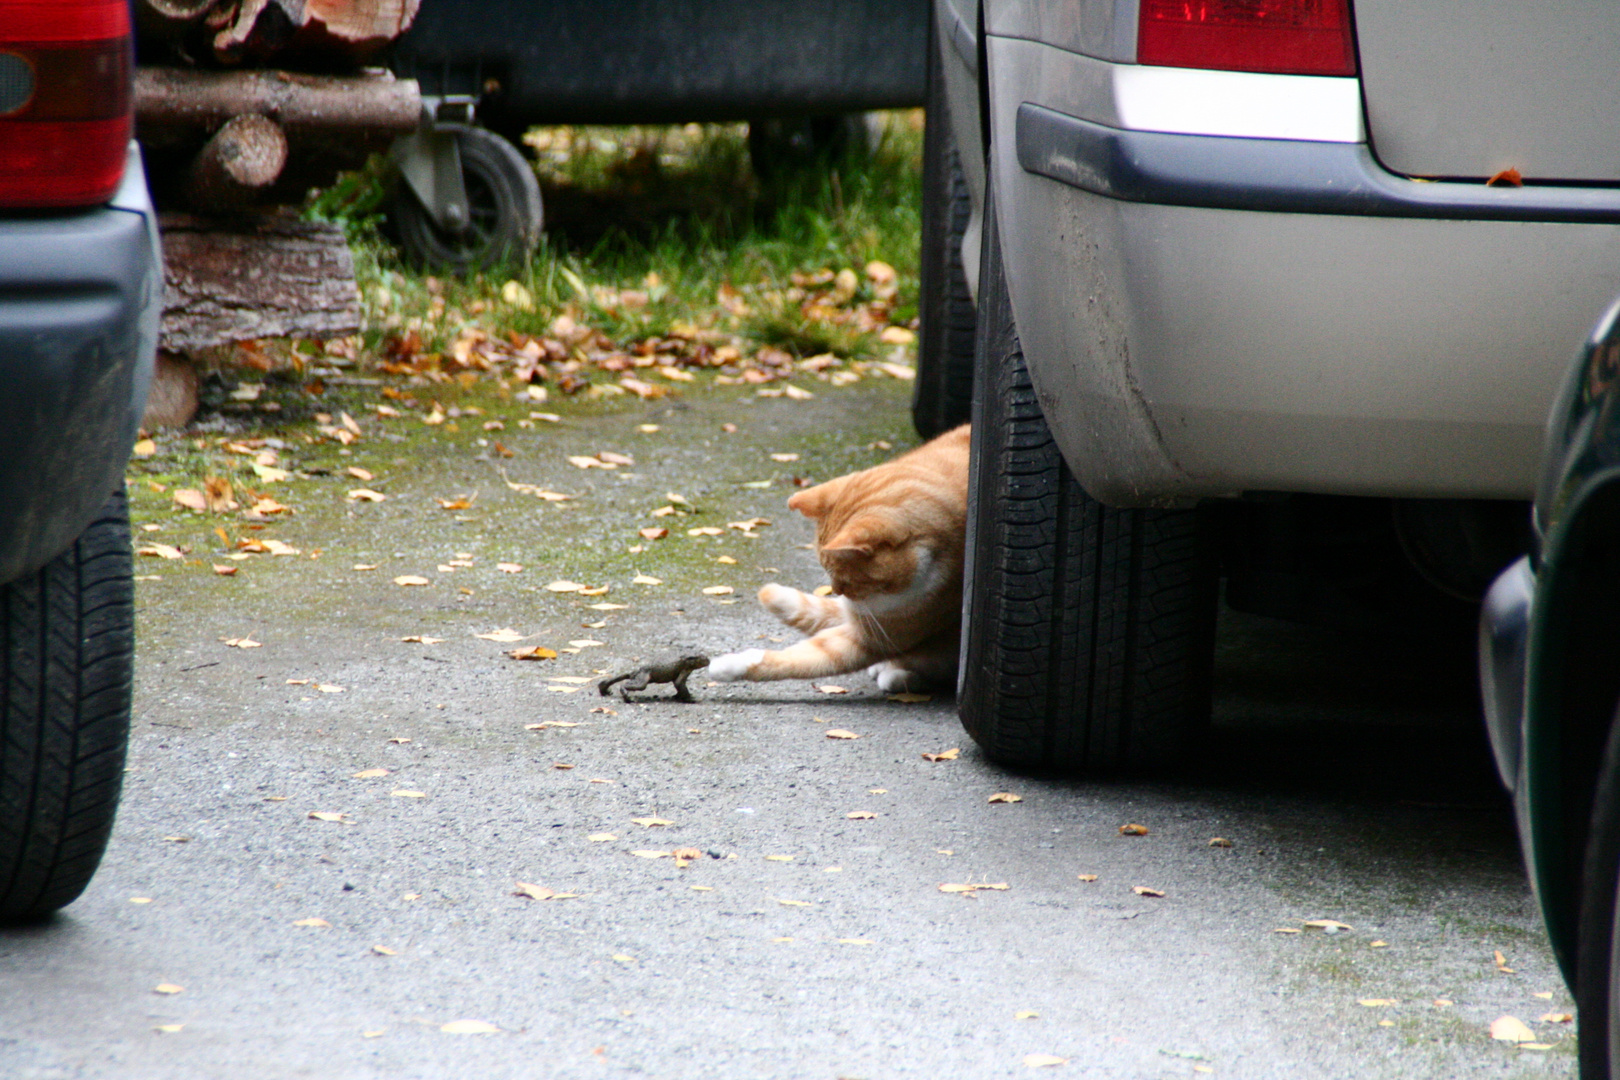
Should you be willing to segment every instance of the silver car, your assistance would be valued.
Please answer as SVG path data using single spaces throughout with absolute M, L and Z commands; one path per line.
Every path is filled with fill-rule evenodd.
M 1620 286 L 1620 142 L 1608 135 L 1620 93 L 1604 62 L 1620 43 L 1620 6 L 1586 1 L 1477 5 L 1387 0 L 1272 0 L 935 0 L 925 198 L 923 329 L 915 418 L 926 434 L 973 416 L 968 592 L 959 699 L 964 723 L 990 756 L 1011 764 L 1075 772 L 1159 767 L 1193 748 L 1206 715 L 1218 578 L 1237 609 L 1350 626 L 1464 634 L 1483 587 L 1520 552 L 1548 408 L 1569 354 Z

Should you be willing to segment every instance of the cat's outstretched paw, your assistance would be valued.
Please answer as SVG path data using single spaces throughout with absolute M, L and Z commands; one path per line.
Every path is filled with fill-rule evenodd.
M 716 681 L 725 682 L 736 681 L 746 678 L 748 671 L 763 659 L 764 651 L 760 649 L 750 649 L 712 658 L 708 666 L 708 677 Z

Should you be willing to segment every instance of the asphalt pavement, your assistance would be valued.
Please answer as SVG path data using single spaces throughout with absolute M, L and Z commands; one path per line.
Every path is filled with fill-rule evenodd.
M 794 638 L 751 601 L 763 581 L 818 585 L 809 527 L 784 509 L 796 476 L 824 479 L 905 446 L 904 384 L 870 382 L 807 400 L 712 392 L 673 404 L 612 402 L 519 430 L 507 409 L 508 460 L 477 429 L 372 431 L 343 459 L 334 444 L 287 452 L 313 478 L 279 496 L 301 513 L 266 530 L 300 552 L 235 560 L 205 548 L 212 523 L 137 504 L 138 537 L 190 538 L 190 560 L 141 559 L 139 680 L 131 755 L 118 829 L 91 889 L 52 921 L 0 934 L 0 1076 L 23 1078 L 545 1078 L 1224 1077 L 1328 1078 L 1573 1076 L 1573 1025 L 1537 1018 L 1574 1011 L 1544 941 L 1463 668 L 1422 650 L 1229 616 L 1222 624 L 1215 733 L 1207 758 L 1176 782 L 1083 783 L 1009 774 L 981 758 L 947 700 L 892 701 L 862 674 L 822 683 L 692 685 L 699 701 L 681 705 L 656 686 L 635 704 L 598 696 L 591 681 L 661 655 L 754 647 Z M 1507 1013 L 1529 1023 L 1551 1049 L 1523 1050 L 1490 1040 L 1489 1023 Z M 330 466 L 364 459 L 385 502 L 349 498 Z M 617 470 L 574 468 L 565 459 L 609 448 L 634 459 Z M 515 661 L 507 653 L 540 645 L 556 658 Z M 511 483 L 575 495 L 553 503 Z

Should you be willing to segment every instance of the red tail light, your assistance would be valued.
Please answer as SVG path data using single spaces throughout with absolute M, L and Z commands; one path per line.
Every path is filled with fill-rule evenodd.
M 107 202 L 121 183 L 132 123 L 132 59 L 128 0 L 0 0 L 0 208 L 81 207 Z
M 1357 70 L 1348 0 L 1142 0 L 1139 16 L 1138 63 L 1151 65 L 1290 74 L 1354 76 Z

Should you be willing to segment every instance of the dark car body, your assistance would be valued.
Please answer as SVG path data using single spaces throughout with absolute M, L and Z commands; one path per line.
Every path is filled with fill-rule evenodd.
M 0 584 L 37 569 L 72 544 L 117 487 L 141 418 L 152 371 L 162 299 L 162 268 L 155 221 L 138 150 L 131 144 L 123 181 L 110 203 L 85 210 L 0 215 L 0 396 Z
M 1601 318 L 1566 379 L 1550 418 L 1546 459 L 1535 502 L 1533 551 L 1498 577 L 1487 598 L 1481 621 L 1481 673 L 1489 731 L 1501 778 L 1513 795 L 1525 860 L 1555 952 L 1567 980 L 1575 986 L 1583 867 L 1604 754 L 1620 695 L 1620 515 L 1620 306 L 1618 302 Z
M 478 95 L 481 119 L 499 131 L 518 130 L 535 124 L 690 122 L 830 114 L 922 104 L 928 0 L 618 0 L 555 0 L 551 2 L 491 3 L 486 0 L 439 0 L 423 5 L 414 26 L 394 48 L 391 66 L 400 76 L 418 79 L 424 95 Z

